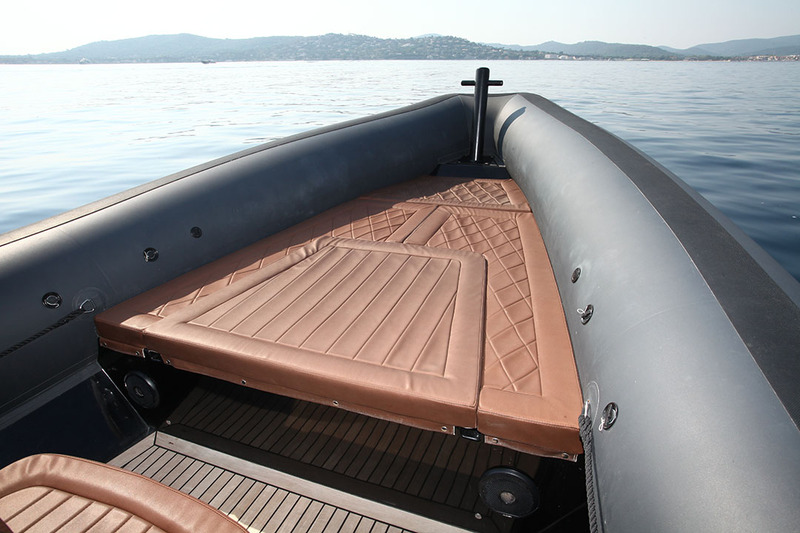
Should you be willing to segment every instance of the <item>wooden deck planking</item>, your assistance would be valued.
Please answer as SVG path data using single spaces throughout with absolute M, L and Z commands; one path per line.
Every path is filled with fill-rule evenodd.
M 514 466 L 532 474 L 536 471 L 538 459 L 509 449 L 466 440 L 450 434 L 428 431 L 384 421 L 333 407 L 287 398 L 201 377 L 196 388 L 172 414 L 165 430 L 185 428 L 204 443 L 202 435 L 208 435 L 208 444 L 225 448 L 236 443 L 247 457 L 246 448 L 262 454 L 261 464 L 269 464 L 269 456 L 281 457 L 281 470 L 315 480 L 314 468 L 340 478 L 338 482 L 327 476 L 326 485 L 350 492 L 351 483 L 362 484 L 356 493 L 369 498 L 375 490 L 384 491 L 380 501 L 393 501 L 397 506 L 406 497 L 442 508 L 427 515 L 441 520 L 451 512 L 463 513 L 463 517 L 482 516 L 475 524 L 496 521 L 478 496 L 478 479 L 490 467 L 503 465 Z M 311 518 L 291 509 L 288 514 L 302 516 L 307 523 Z M 172 465 L 168 456 L 160 460 Z M 397 501 L 390 493 L 402 495 Z M 507 524 L 501 524 L 499 530 L 507 529 Z M 176 477 L 173 470 L 167 476 Z

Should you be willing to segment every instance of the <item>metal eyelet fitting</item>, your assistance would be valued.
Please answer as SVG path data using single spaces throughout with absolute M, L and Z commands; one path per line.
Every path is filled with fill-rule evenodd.
M 588 304 L 585 308 L 581 309 L 577 309 L 577 313 L 578 313 L 581 319 L 582 324 L 586 325 L 593 316 L 594 308 L 592 304 Z
M 607 404 L 602 413 L 599 430 L 602 431 L 609 430 L 614 424 L 618 418 L 619 410 L 618 406 L 615 402 L 611 402 Z
M 45 294 L 42 298 L 42 305 L 50 309 L 55 309 L 61 306 L 62 301 L 62 297 L 58 293 L 54 292 L 50 292 Z
M 145 262 L 153 262 L 157 260 L 159 256 L 159 251 L 154 248 L 150 247 L 143 251 L 144 257 Z
M 576 283 L 579 279 L 581 275 L 581 271 L 582 272 L 580 267 L 577 267 L 573 272 L 571 277 L 571 281 L 572 283 Z

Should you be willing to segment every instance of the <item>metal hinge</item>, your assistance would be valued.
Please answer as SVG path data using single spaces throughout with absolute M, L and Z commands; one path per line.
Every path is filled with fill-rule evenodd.
M 460 437 L 468 440 L 478 442 L 482 442 L 485 436 L 475 428 L 468 428 L 458 427 Z

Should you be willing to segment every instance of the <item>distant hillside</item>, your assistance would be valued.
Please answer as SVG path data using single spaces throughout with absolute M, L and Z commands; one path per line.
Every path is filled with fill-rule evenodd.
M 793 55 L 800 54 L 800 35 L 766 39 L 751 39 L 730 41 L 722 43 L 701 44 L 688 49 L 678 49 L 665 46 L 656 47 L 644 45 L 608 43 L 597 41 L 588 41 L 575 44 L 567 44 L 553 41 L 527 46 L 491 44 L 495 46 L 524 51 L 537 50 L 548 53 L 594 57 L 654 59 L 673 59 L 687 57 L 747 57 L 761 55 Z
M 243 39 L 216 39 L 187 34 L 157 35 L 121 40 L 93 42 L 67 51 L 32 55 L 0 56 L 0 63 L 118 63 L 228 61 L 435 59 L 446 60 L 546 59 L 550 54 L 602 59 L 639 59 L 672 60 L 695 58 L 745 57 L 759 55 L 789 55 L 800 54 L 800 35 L 766 39 L 750 39 L 700 45 L 684 50 L 644 45 L 588 41 L 575 44 L 566 44 L 552 41 L 532 46 L 475 43 L 461 38 L 430 34 L 408 39 L 384 39 L 360 35 L 329 34 L 309 37 L 293 36 L 280 36 Z
M 684 55 L 697 56 L 744 57 L 763 55 L 800 55 L 800 35 L 795 35 L 766 39 L 752 39 L 734 40 L 725 42 L 701 44 L 684 50 L 662 47 L 667 50 Z
M 519 48 L 525 50 L 535 49 L 543 52 L 579 56 L 614 58 L 657 59 L 676 59 L 678 55 L 667 51 L 661 48 L 645 45 L 614 43 L 607 43 L 599 41 L 587 41 L 574 44 L 566 44 L 552 41 L 536 45 Z
M 188 34 L 158 35 L 123 40 L 95 42 L 62 52 L 22 56 L 0 56 L 0 62 L 13 63 L 76 63 L 83 60 L 94 63 L 233 61 L 304 60 L 432 59 L 541 59 L 542 53 L 526 51 L 518 51 L 478 44 L 459 38 L 434 35 L 408 39 L 383 39 L 360 35 L 331 34 L 309 37 L 290 36 L 243 39 L 214 39 Z

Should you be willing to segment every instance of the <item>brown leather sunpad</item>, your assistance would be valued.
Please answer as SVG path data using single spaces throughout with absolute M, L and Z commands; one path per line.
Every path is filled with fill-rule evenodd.
M 392 419 L 411 417 L 428 426 L 451 424 L 474 428 L 481 366 L 485 272 L 485 260 L 478 254 L 397 243 L 385 243 L 323 237 L 235 284 L 148 327 L 144 333 L 146 345 L 161 353 L 168 354 L 174 367 L 190 369 L 200 368 L 211 374 L 235 375 L 237 380 L 263 389 L 290 388 L 316 396 L 321 403 L 334 404 L 360 412 L 377 411 Z
M 124 353 L 134 354 L 146 347 L 142 335 L 144 329 L 176 311 L 194 303 L 221 289 L 258 271 L 317 238 L 327 236 L 360 239 L 379 242 L 389 240 L 401 241 L 433 207 L 421 205 L 407 205 L 384 201 L 357 199 L 322 213 L 310 219 L 228 255 L 130 299 L 98 315 L 95 321 L 100 337 L 109 347 Z
M 328 211 L 136 297 L 99 315 L 96 320 L 102 343 L 121 352 L 141 354 L 142 347 L 158 351 L 189 370 L 301 399 L 338 405 L 351 410 L 427 428 L 478 427 L 491 442 L 544 455 L 573 456 L 581 451 L 576 422 L 581 404 L 580 389 L 558 291 L 539 230 L 524 197 L 513 180 L 476 180 L 428 176 L 382 189 Z M 430 382 L 423 387 L 418 369 L 451 365 L 450 356 L 414 355 L 416 348 L 406 353 L 405 343 L 418 337 L 437 345 L 439 337 L 427 332 L 442 315 L 419 314 L 426 326 L 405 324 L 408 338 L 389 351 L 384 332 L 362 338 L 353 333 L 365 329 L 372 318 L 371 295 L 356 282 L 339 292 L 348 294 L 344 301 L 327 300 L 324 312 L 317 287 L 311 288 L 302 303 L 312 308 L 309 317 L 331 312 L 332 319 L 315 326 L 308 316 L 285 331 L 276 328 L 295 319 L 299 308 L 278 306 L 272 310 L 278 314 L 259 334 L 266 337 L 255 342 L 229 330 L 224 342 L 219 331 L 199 321 L 202 313 L 220 312 L 274 270 L 273 266 L 323 236 L 342 237 L 364 242 L 413 244 L 429 251 L 456 251 L 487 260 L 486 282 L 460 289 L 471 295 L 485 294 L 485 319 L 481 318 L 480 331 L 486 335 L 474 340 L 469 357 L 478 358 L 480 392 L 473 386 L 472 373 L 457 394 Z M 272 351 L 288 342 L 293 349 L 323 354 L 310 366 L 326 371 L 273 378 L 273 368 L 252 357 L 240 361 L 239 350 Z M 361 395 L 358 384 L 338 380 L 353 376 L 344 370 L 334 371 L 344 361 L 370 369 L 352 381 L 372 381 L 375 394 Z M 396 365 L 409 375 L 401 379 L 377 375 Z M 383 381 L 395 385 L 404 382 L 397 395 L 383 393 Z M 428 405 L 420 400 L 429 386 L 436 391 Z M 473 403 L 473 419 L 478 421 L 469 426 L 464 408 Z M 349 401 L 339 392 L 345 385 L 355 393 Z M 201 338 L 207 347 L 197 346 L 184 353 Z M 179 325 L 180 317 L 192 317 Z M 465 361 L 459 354 L 452 360 Z

